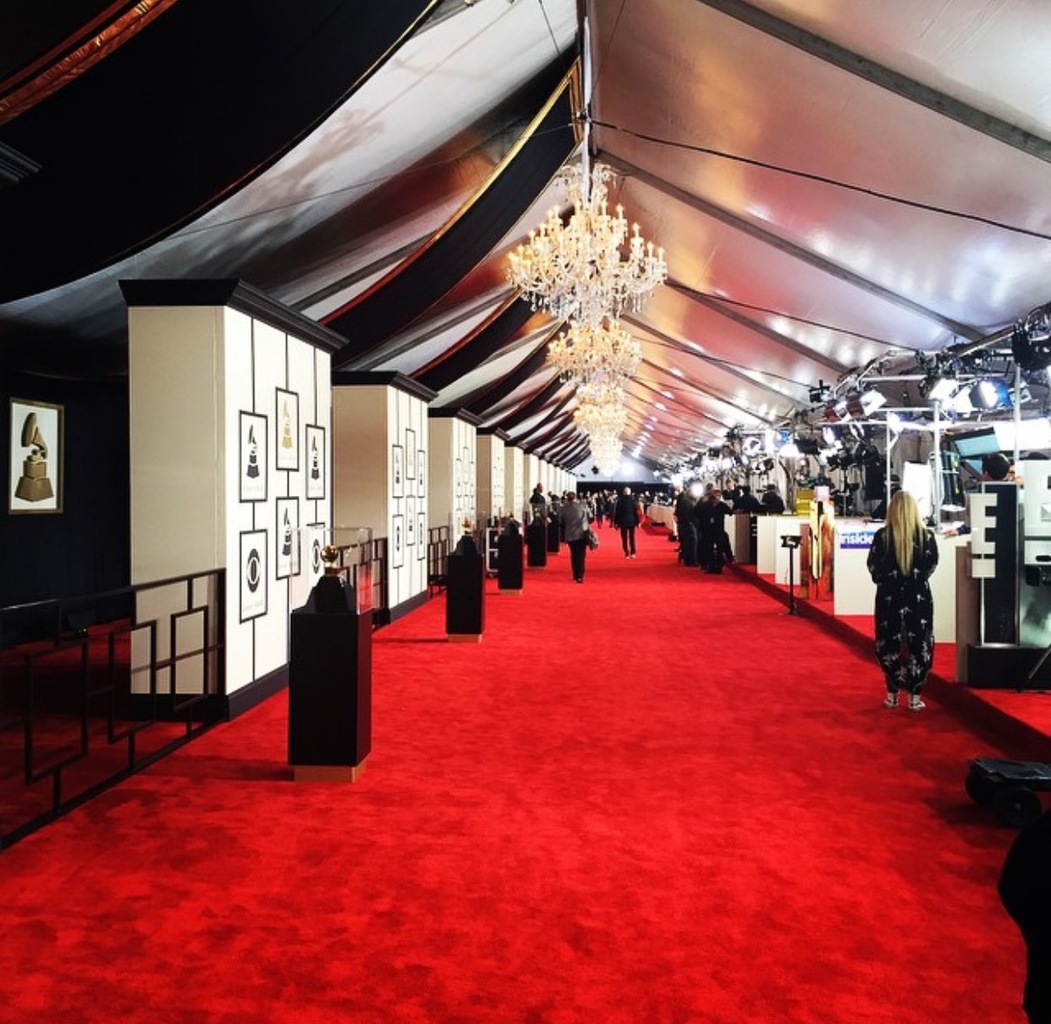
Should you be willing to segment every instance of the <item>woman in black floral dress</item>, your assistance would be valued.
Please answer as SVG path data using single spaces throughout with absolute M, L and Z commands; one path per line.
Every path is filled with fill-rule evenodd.
M 877 587 L 875 609 L 876 653 L 885 675 L 887 691 L 884 706 L 891 708 L 898 707 L 900 689 L 907 691 L 909 710 L 921 710 L 925 705 L 919 696 L 933 661 L 933 604 L 929 580 L 938 563 L 938 551 L 934 537 L 924 524 L 915 499 L 905 491 L 899 491 L 890 499 L 885 526 L 875 534 L 867 559 L 868 570 Z

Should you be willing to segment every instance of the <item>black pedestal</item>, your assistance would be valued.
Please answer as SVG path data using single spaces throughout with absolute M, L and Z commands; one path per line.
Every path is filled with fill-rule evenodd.
M 446 593 L 446 630 L 450 640 L 479 641 L 484 629 L 484 596 L 485 570 L 483 557 L 479 554 L 454 554 L 449 554 Z
M 497 567 L 498 589 L 502 591 L 522 592 L 523 584 L 524 573 L 523 566 L 524 545 L 522 536 L 518 533 L 501 535 L 497 542 Z
M 291 613 L 289 681 L 289 760 L 299 781 L 353 781 L 371 749 L 371 657 L 372 613 L 359 614 L 354 607 L 354 591 L 343 587 L 335 577 L 327 577 L 315 590 L 306 606 Z M 338 591 L 326 582 L 332 579 Z
M 1045 657 L 1046 648 L 1005 645 L 989 645 L 983 646 L 968 644 L 967 649 L 967 682 L 971 688 L 1002 689 L 1022 691 L 1051 691 L 1051 659 Z
M 559 553 L 560 547 L 559 524 L 557 520 L 548 521 L 547 528 L 547 545 L 546 547 L 547 553 L 555 554 Z
M 546 525 L 543 519 L 533 519 L 526 529 L 527 564 L 531 567 L 546 567 L 547 555 L 547 540 Z

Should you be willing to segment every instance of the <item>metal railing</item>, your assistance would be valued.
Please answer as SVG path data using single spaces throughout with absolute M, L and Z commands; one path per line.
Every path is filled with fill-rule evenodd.
M 0 850 L 189 741 L 215 723 L 225 690 L 223 643 L 226 609 L 225 570 L 211 570 L 74 598 L 37 602 L 0 609 Z
M 450 551 L 450 527 L 446 526 L 429 527 L 428 532 L 427 555 L 427 576 L 428 588 L 431 595 L 443 589 L 446 584 L 448 569 L 448 558 Z

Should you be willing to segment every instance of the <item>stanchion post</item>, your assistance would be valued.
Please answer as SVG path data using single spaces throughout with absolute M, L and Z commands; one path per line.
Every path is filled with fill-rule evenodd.
M 788 614 L 795 614 L 794 575 L 794 551 L 800 546 L 801 538 L 799 535 L 781 535 L 781 546 L 789 550 L 788 556 L 789 562 L 789 595 Z

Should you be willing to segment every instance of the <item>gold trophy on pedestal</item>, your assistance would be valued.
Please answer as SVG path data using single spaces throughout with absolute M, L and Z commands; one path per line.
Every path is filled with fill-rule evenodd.
M 23 473 L 16 486 L 15 497 L 22 500 L 33 502 L 54 498 L 53 486 L 47 474 L 47 445 L 38 426 L 36 413 L 29 413 L 25 418 L 21 435 L 21 445 L 32 449 L 31 453 L 23 460 Z

